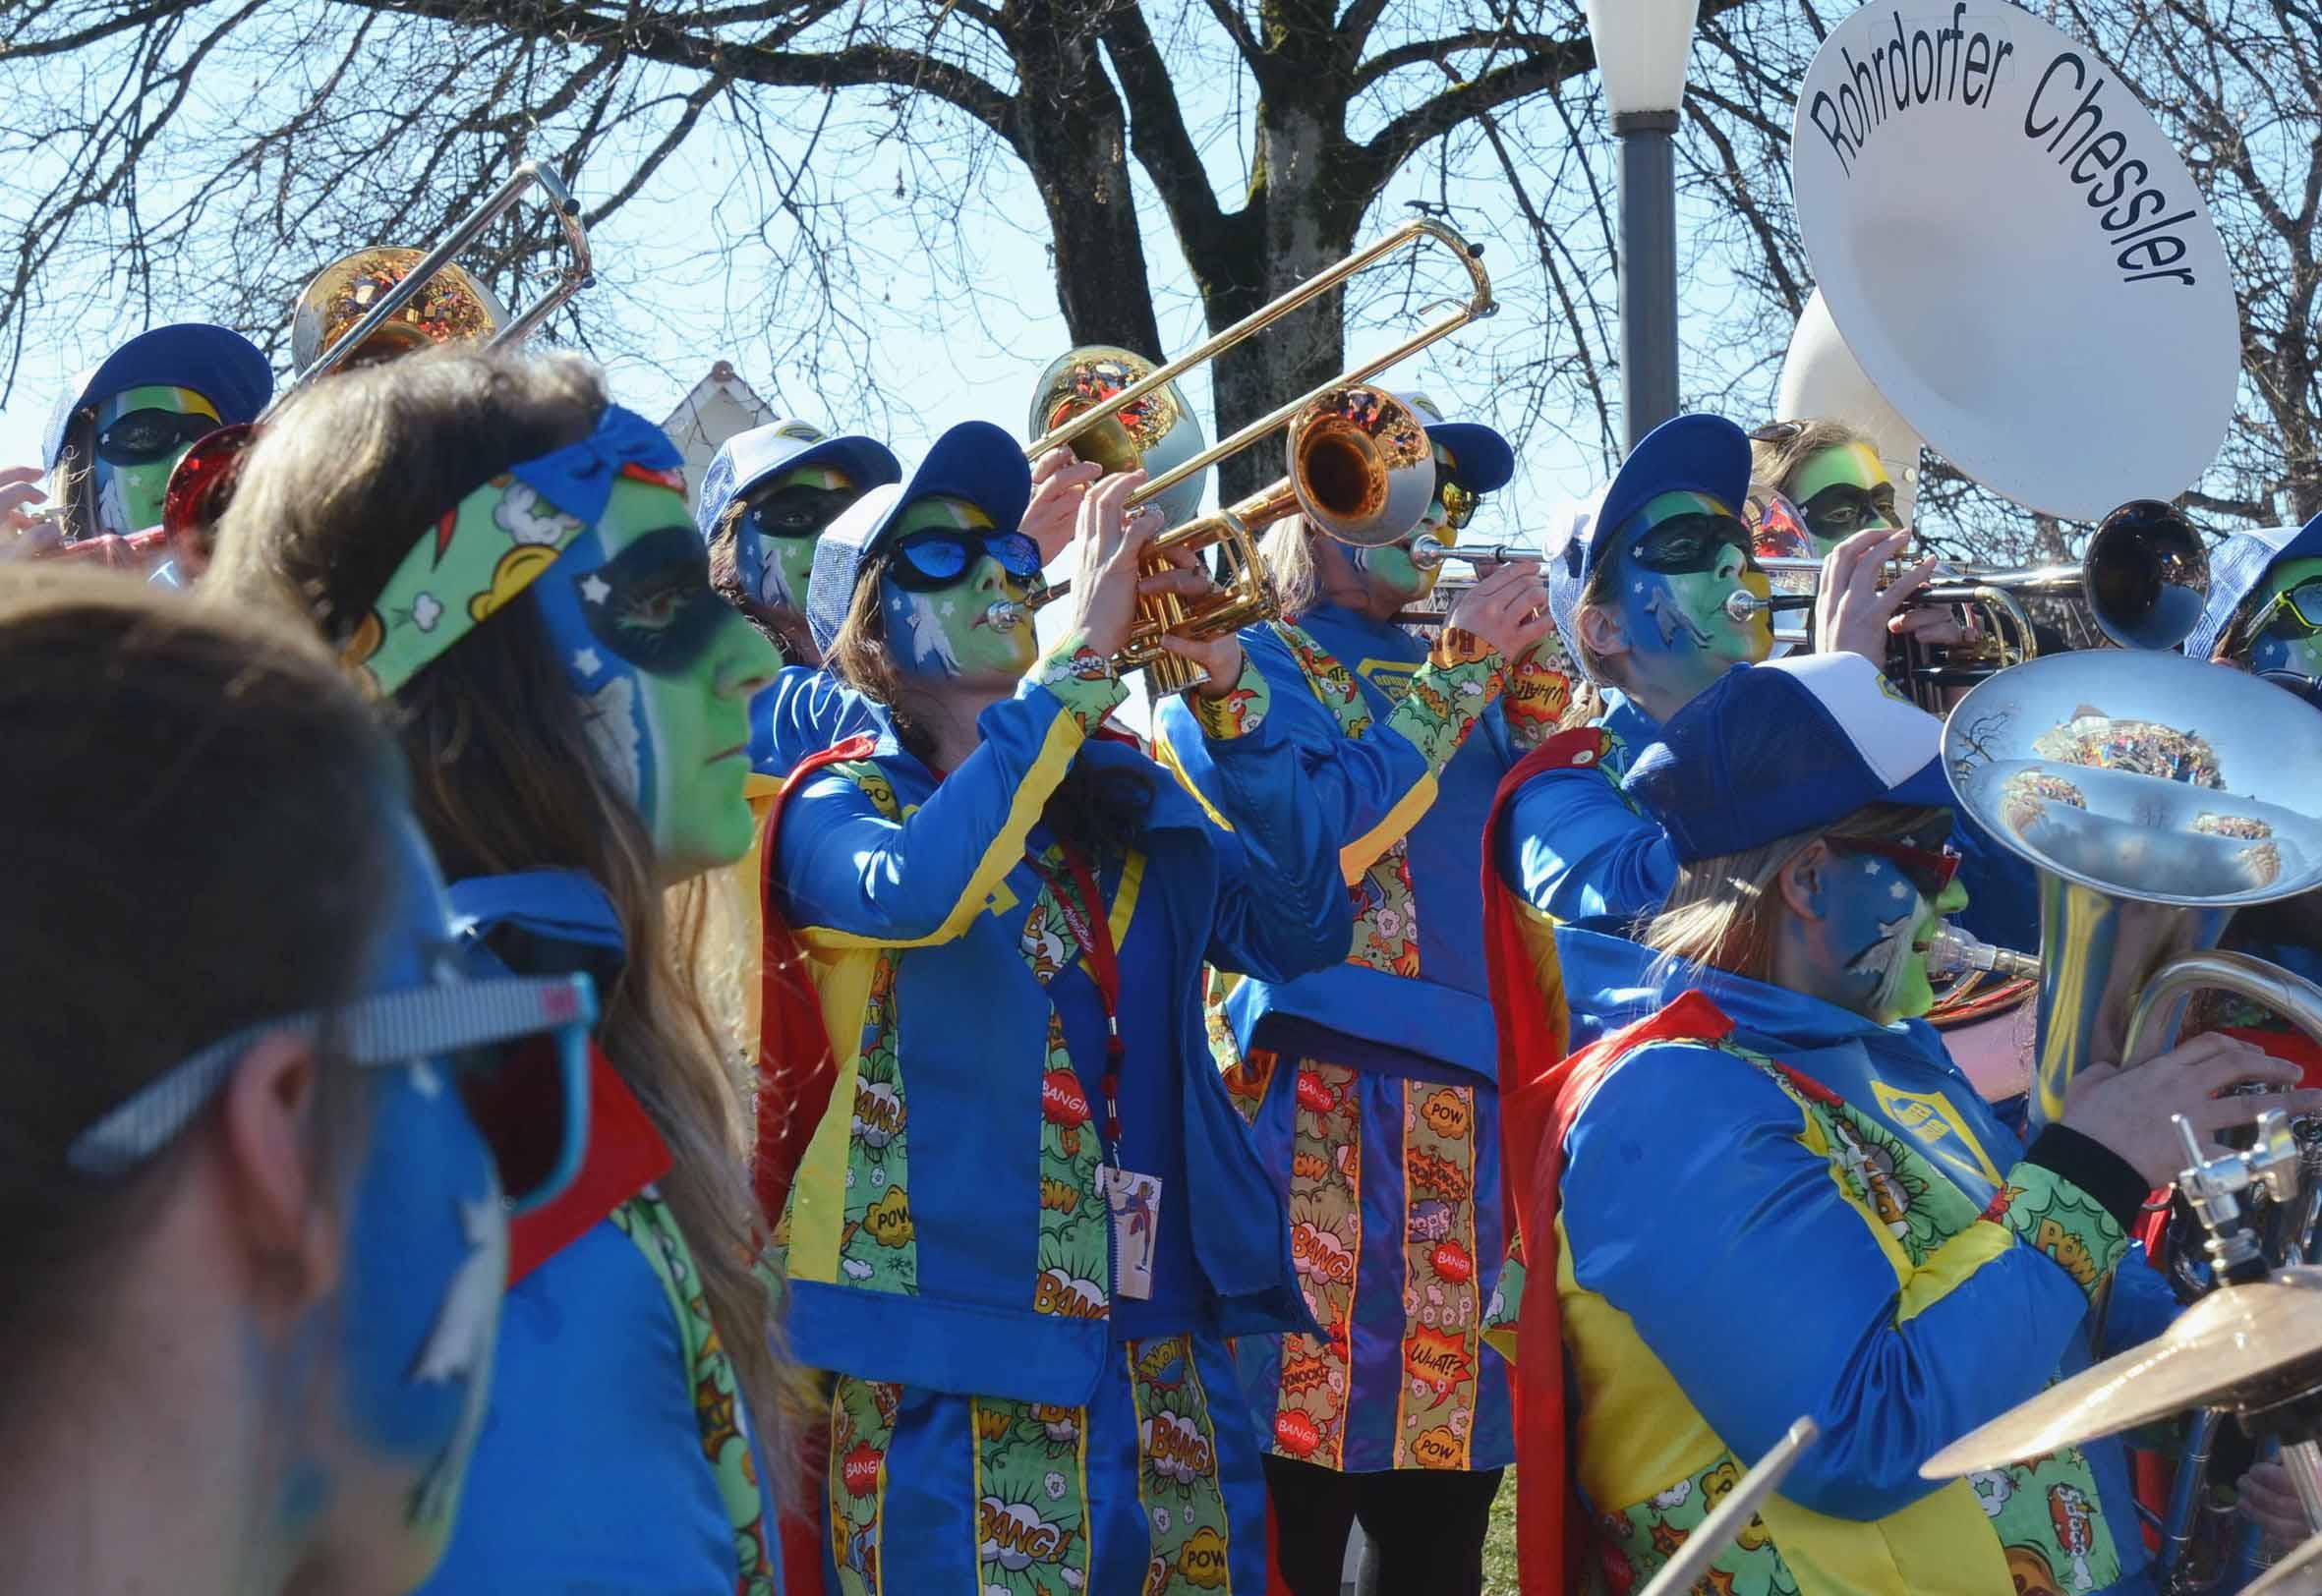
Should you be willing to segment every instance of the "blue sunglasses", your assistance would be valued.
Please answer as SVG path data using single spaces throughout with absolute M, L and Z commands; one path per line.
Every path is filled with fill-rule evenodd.
M 905 591 L 932 591 L 953 584 L 971 568 L 977 558 L 989 553 L 1008 576 L 1022 584 L 1038 578 L 1042 565 L 1036 542 L 1016 531 L 936 529 L 911 534 L 893 543 L 889 574 Z

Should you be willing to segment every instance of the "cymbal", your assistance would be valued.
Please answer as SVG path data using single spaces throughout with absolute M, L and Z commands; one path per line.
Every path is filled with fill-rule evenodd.
M 2317 1535 L 2301 1544 L 2258 1579 L 2244 1587 L 2242 1596 L 2322 1596 L 2322 1535 Z
M 2264 1282 L 2216 1289 L 2189 1307 L 2162 1336 L 2062 1381 L 1939 1452 L 1920 1469 L 1924 1478 L 1943 1479 L 2002 1466 L 2193 1408 L 2225 1404 L 2235 1389 L 2322 1353 L 2322 1266 L 2283 1268 Z

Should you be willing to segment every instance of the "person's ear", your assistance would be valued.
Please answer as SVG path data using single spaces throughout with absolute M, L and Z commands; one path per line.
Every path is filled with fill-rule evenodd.
M 241 1059 L 225 1089 L 221 1106 L 224 1172 L 253 1278 L 266 1283 L 275 1296 L 272 1306 L 287 1314 L 301 1310 L 335 1289 L 342 1262 L 337 1208 L 316 1157 L 321 1064 L 310 1041 L 285 1032 L 260 1040 Z
M 1623 656 L 1631 651 L 1623 622 L 1602 605 L 1583 604 L 1575 619 L 1580 642 L 1595 655 L 1608 658 Z
M 1832 861 L 1828 845 L 1819 839 L 1807 845 L 1783 864 L 1776 876 L 1775 886 L 1783 904 L 1799 919 L 1818 922 L 1825 917 L 1825 889 Z

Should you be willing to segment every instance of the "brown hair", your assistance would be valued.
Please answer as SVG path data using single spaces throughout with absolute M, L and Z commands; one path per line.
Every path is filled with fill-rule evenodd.
M 749 591 L 740 574 L 738 555 L 739 525 L 749 508 L 748 495 L 736 495 L 712 524 L 708 548 L 710 587 L 775 647 L 784 664 L 799 663 L 788 641 L 769 619 L 757 596 Z
M 1639 940 L 1661 956 L 1654 969 L 1658 979 L 1680 964 L 1714 968 L 1763 982 L 1771 981 L 1779 902 L 1773 885 L 1782 868 L 1809 845 L 1824 837 L 1899 837 L 1913 835 L 1949 821 L 1947 810 L 1874 802 L 1829 826 L 1786 836 L 1749 850 L 1681 866 L 1674 887 L 1659 912 L 1643 927 Z
M 1767 429 L 1780 431 L 1778 437 L 1753 437 L 1751 444 L 1753 492 L 1778 491 L 1789 497 L 1791 481 L 1809 460 L 1830 448 L 1859 443 L 1877 452 L 1876 441 L 1869 433 L 1844 422 L 1829 419 L 1815 419 Z
M 599 1042 L 668 1146 L 673 1164 L 661 1188 L 688 1243 L 710 1310 L 772 1460 L 790 1454 L 775 1298 L 753 1263 L 764 1225 L 736 1146 L 743 1109 L 722 1062 L 723 1044 L 667 921 L 650 836 L 625 793 L 604 770 L 534 606 L 513 603 L 456 644 L 396 693 L 394 716 L 412 773 L 416 808 L 449 879 L 553 867 L 583 872 L 609 892 L 627 940 L 627 965 L 606 998 Z M 231 602 L 265 594 L 293 595 L 330 643 L 342 646 L 368 614 L 419 531 L 506 467 L 586 436 L 608 403 L 598 369 L 574 355 L 531 357 L 448 346 L 336 376 L 295 399 L 269 426 L 246 461 L 202 595 Z
M 933 739 L 914 713 L 915 691 L 908 676 L 898 669 L 886 645 L 885 614 L 880 600 L 881 581 L 890 557 L 885 552 L 872 554 L 860 566 L 846 614 L 826 653 L 826 666 L 843 682 L 886 708 L 899 744 L 924 763 L 933 753 Z M 1093 854 L 1118 853 L 1131 846 L 1156 794 L 1155 784 L 1139 771 L 1116 769 L 1099 771 L 1075 760 L 1045 804 L 1041 820 L 1061 842 Z
M 360 995 L 394 877 L 391 837 L 403 786 L 402 765 L 368 707 L 309 635 L 276 618 L 216 614 L 113 573 L 46 563 L 0 568 L 0 719 L 11 741 L 10 778 L 0 785 L 0 879 L 8 883 L 8 913 L 0 918 L 0 963 L 12 990 L 0 1012 L 7 1100 L 0 1112 L 0 1347 L 20 1391 L 36 1378 L 41 1342 L 71 1337 L 95 1285 L 120 1269 L 114 1240 L 143 1229 L 182 1166 L 173 1148 L 125 1180 L 99 1181 L 72 1173 L 65 1155 L 79 1133 L 192 1053 L 271 1018 L 334 1005 Z M 323 1071 L 319 1089 L 330 1097 L 343 1072 Z

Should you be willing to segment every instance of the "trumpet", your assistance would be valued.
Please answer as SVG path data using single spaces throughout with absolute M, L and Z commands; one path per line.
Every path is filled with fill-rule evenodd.
M 1495 564 L 1521 560 L 1538 561 L 1543 557 L 1538 549 L 1531 544 L 1514 542 L 1451 545 L 1431 537 L 1422 536 L 1412 542 L 1410 552 L 1413 564 L 1422 570 L 1435 570 L 1448 563 L 1463 562 L 1472 565 Z
M 1155 691 L 1179 691 L 1198 677 L 1195 668 L 1159 647 L 1161 635 L 1212 638 L 1281 613 L 1256 539 L 1270 523 L 1299 512 L 1340 541 L 1376 545 L 1397 541 L 1415 527 L 1433 495 L 1433 465 L 1422 423 L 1389 393 L 1367 385 L 1370 378 L 1497 309 L 1480 248 L 1441 222 L 1419 217 L 1346 256 L 1175 360 L 1153 366 L 1131 352 L 1096 346 L 1072 351 L 1050 369 L 1033 403 L 1032 426 L 1047 428 L 1025 448 L 1029 459 L 1063 445 L 1113 470 L 1142 468 L 1156 472 L 1126 498 L 1128 507 L 1160 498 L 1175 523 L 1152 543 L 1145 569 L 1162 569 L 1171 551 L 1221 547 L 1224 566 L 1219 592 L 1190 602 L 1174 595 L 1138 599 L 1138 622 L 1115 664 L 1124 671 L 1150 668 Z M 1431 242 L 1447 246 L 1470 277 L 1471 296 L 1391 348 L 1203 448 L 1175 379 L 1337 287 L 1389 254 Z M 1209 516 L 1187 516 L 1208 467 L 1288 427 L 1288 474 L 1274 484 Z M 1059 583 L 1032 597 L 1032 609 L 1065 596 L 1070 583 Z
M 1945 689 L 1971 685 L 2040 655 L 2037 633 L 2024 599 L 2060 599 L 2075 604 L 2107 639 L 2124 650 L 2171 650 L 2189 634 L 2201 614 L 2209 584 L 2208 556 L 2201 536 L 2182 512 L 2160 500 L 2132 500 L 2115 509 L 2099 523 L 2079 563 L 2018 568 L 1964 567 L 1948 570 L 1911 596 L 1905 607 L 1966 607 L 1984 618 L 1982 644 L 1952 647 L 1942 660 L 1933 659 L 1912 638 L 1898 639 L 1898 672 L 1928 708 L 1940 708 Z M 1786 589 L 1767 597 L 1737 590 L 1724 600 L 1724 612 L 1739 622 L 1757 615 L 1812 609 L 1818 600 L 1823 562 L 1810 558 L 1771 557 L 1755 563 Z M 1887 573 L 1889 583 L 1908 568 L 1892 564 Z
M 1178 692 L 1197 681 L 1199 669 L 1161 646 L 1164 635 L 1206 641 L 1279 615 L 1280 605 L 1256 541 L 1262 529 L 1291 514 L 1304 514 L 1328 536 L 1352 544 L 1377 546 L 1405 537 L 1424 512 L 1434 493 L 1433 458 L 1423 426 L 1415 414 L 1392 395 L 1368 385 L 1349 384 L 1326 391 L 1306 403 L 1291 420 L 1286 476 L 1224 509 L 1168 529 L 1151 543 L 1145 569 L 1166 568 L 1171 552 L 1222 546 L 1234 575 L 1218 593 L 1190 601 L 1174 594 L 1140 598 L 1137 618 L 1114 661 L 1120 671 L 1150 670 L 1155 692 Z M 1035 610 L 1063 596 L 1070 584 L 1059 584 L 1032 596 L 1027 606 Z M 987 611 L 992 625 L 1014 617 Z

